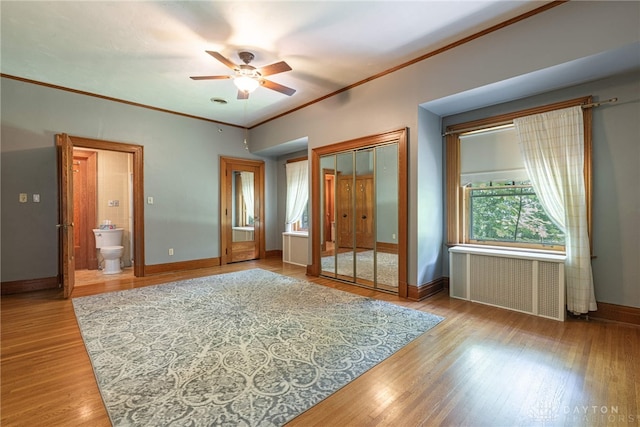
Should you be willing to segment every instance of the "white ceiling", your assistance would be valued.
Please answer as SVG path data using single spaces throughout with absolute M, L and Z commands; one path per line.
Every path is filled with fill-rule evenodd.
M 542 5 L 540 1 L 509 1 L 497 0 L 458 1 L 84 1 L 2 1 L 1 6 L 1 73 L 240 126 L 251 126 L 327 95 Z M 248 50 L 256 55 L 252 65 L 259 67 L 283 60 L 294 70 L 268 77 L 273 81 L 298 90 L 290 97 L 260 86 L 247 100 L 236 100 L 237 92 L 231 80 L 193 81 L 189 76 L 227 74 L 233 72 L 204 51 L 218 51 L 238 64 L 237 51 Z M 211 102 L 212 97 L 227 100 L 226 106 Z

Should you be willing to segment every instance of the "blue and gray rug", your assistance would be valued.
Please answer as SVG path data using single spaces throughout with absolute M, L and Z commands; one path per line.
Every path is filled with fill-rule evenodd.
M 444 319 L 435 315 L 356 295 L 258 269 L 72 299 L 75 312 L 103 399 L 114 426 L 279 426 L 294 418 L 388 357 L 408 343 Z

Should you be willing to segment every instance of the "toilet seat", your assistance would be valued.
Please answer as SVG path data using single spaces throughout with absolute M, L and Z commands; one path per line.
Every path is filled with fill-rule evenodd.
M 106 254 L 113 254 L 123 249 L 125 247 L 123 246 L 105 246 L 101 248 L 100 247 L 100 251 L 103 255 Z

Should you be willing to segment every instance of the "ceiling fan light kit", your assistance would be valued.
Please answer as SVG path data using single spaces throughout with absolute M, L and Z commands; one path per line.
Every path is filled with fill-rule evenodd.
M 239 90 L 248 94 L 254 91 L 259 85 L 259 81 L 252 77 L 241 75 L 234 78 L 234 84 Z
M 254 54 L 245 51 L 239 52 L 238 56 L 245 63 L 237 65 L 219 53 L 214 51 L 205 51 L 210 55 L 234 71 L 234 76 L 225 75 L 209 76 L 192 76 L 191 79 L 200 80 L 233 79 L 234 84 L 238 89 L 238 99 L 248 99 L 249 94 L 260 86 L 282 93 L 288 96 L 295 94 L 296 90 L 271 81 L 264 78 L 264 76 L 271 75 L 291 70 L 291 68 L 286 62 L 282 61 L 259 68 L 249 65 L 254 58 Z

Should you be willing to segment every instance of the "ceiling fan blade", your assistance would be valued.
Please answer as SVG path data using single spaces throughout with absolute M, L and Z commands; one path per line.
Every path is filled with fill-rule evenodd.
M 207 53 L 225 65 L 229 68 L 233 70 L 237 69 L 238 67 L 237 65 L 219 53 L 214 51 L 206 51 Z
M 190 77 L 191 79 L 196 80 L 206 80 L 225 79 L 229 79 L 233 77 L 231 76 L 218 75 L 214 76 L 194 76 Z
M 296 91 L 297 90 L 282 85 L 269 80 L 262 80 L 261 85 L 267 88 L 284 94 L 289 96 L 293 95 Z
M 276 63 L 259 68 L 258 71 L 262 76 L 266 76 L 284 72 L 293 70 L 285 61 L 281 61 Z
M 238 90 L 237 99 L 241 100 L 250 98 L 249 97 L 249 93 L 244 91 Z

